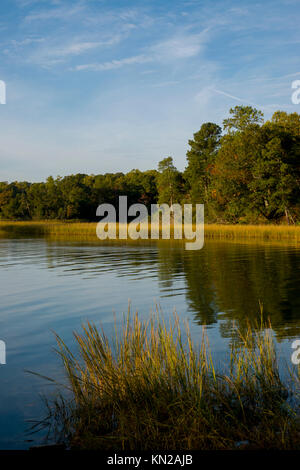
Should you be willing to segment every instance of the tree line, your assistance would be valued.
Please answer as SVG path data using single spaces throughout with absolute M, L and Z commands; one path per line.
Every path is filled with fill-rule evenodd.
M 0 182 L 0 219 L 25 220 L 56 219 L 68 220 L 72 219 L 95 220 L 96 207 L 102 203 L 110 203 L 117 207 L 119 195 L 127 195 L 129 205 L 138 202 L 146 205 L 166 203 L 171 205 L 175 203 L 204 203 L 206 221 L 225 223 L 251 223 L 278 222 L 298 223 L 300 218 L 300 115 L 296 112 L 291 114 L 281 111 L 276 111 L 270 120 L 265 122 L 262 112 L 250 106 L 237 106 L 229 111 L 229 117 L 223 121 L 223 127 L 211 122 L 204 123 L 188 142 L 187 163 L 185 170 L 181 173 L 174 165 L 172 157 L 165 158 L 159 162 L 157 170 L 140 171 L 136 169 L 126 173 L 109 173 L 97 175 L 78 174 L 55 178 L 51 176 L 44 182 L 39 183 L 21 182 Z

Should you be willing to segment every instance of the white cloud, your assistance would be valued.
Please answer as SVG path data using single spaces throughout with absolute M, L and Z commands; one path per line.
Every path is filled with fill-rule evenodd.
M 12 40 L 11 43 L 14 47 L 22 47 L 31 45 L 35 43 L 41 43 L 45 41 L 45 38 L 34 38 L 28 37 L 21 40 Z
M 73 2 L 72 6 L 67 7 L 65 2 L 59 3 L 51 1 L 50 9 L 40 8 L 32 9 L 22 20 L 22 33 L 27 32 L 24 38 L 16 37 L 10 41 L 7 48 L 1 50 L 16 61 L 40 66 L 45 68 L 49 68 L 67 61 L 70 58 L 89 52 L 98 48 L 113 47 L 129 36 L 137 26 L 127 20 L 135 17 L 133 13 L 122 11 L 122 18 L 107 11 L 102 14 L 91 10 L 88 3 L 83 0 Z M 55 34 L 48 34 L 50 25 L 44 23 L 49 20 L 55 20 Z M 90 24 L 91 19 L 102 21 L 98 24 Z M 99 61 L 98 57 L 86 61 Z M 62 22 L 58 27 L 58 20 Z M 46 37 L 40 39 L 41 35 Z
M 73 70 L 80 71 L 84 70 L 97 71 L 104 71 L 121 68 L 122 67 L 128 65 L 141 64 L 152 61 L 152 58 L 144 55 L 139 55 L 117 60 L 113 60 L 108 62 L 77 65 Z
M 205 42 L 207 41 L 207 29 L 199 34 L 187 35 L 182 35 L 177 37 L 173 37 L 167 40 L 158 43 L 151 48 L 153 53 L 157 58 L 165 60 L 182 59 L 193 57 L 199 54 L 201 51 Z
M 71 7 L 61 7 L 44 10 L 37 12 L 32 13 L 25 16 L 24 21 L 27 22 L 41 21 L 56 20 L 62 20 L 64 21 L 77 14 L 83 11 L 84 5 L 78 4 Z
M 208 105 L 212 98 L 214 94 L 212 88 L 213 87 L 208 86 L 204 86 L 201 91 L 197 93 L 197 94 L 195 97 L 196 102 L 202 104 Z
M 108 45 L 111 45 L 118 42 L 119 40 L 118 38 L 114 38 L 107 41 L 96 41 L 92 42 L 86 41 L 78 42 L 74 42 L 64 46 L 58 46 L 50 47 L 44 50 L 40 51 L 39 56 L 42 58 L 52 57 L 61 58 L 69 56 L 78 55 L 95 48 Z
M 70 55 L 78 55 L 84 52 L 97 47 L 102 44 L 99 42 L 79 42 L 77 43 L 73 43 L 66 46 L 55 49 L 48 51 L 48 55 L 59 56 L 57 57 L 62 57 Z
M 78 56 L 92 50 L 103 47 L 109 47 L 117 44 L 122 40 L 122 35 L 116 34 L 106 39 L 94 41 L 76 40 L 64 44 L 63 41 L 53 43 L 51 39 L 43 39 L 43 43 L 42 46 L 37 48 L 28 55 L 26 59 L 28 63 L 36 64 L 45 67 L 49 67 L 64 62 L 69 58 L 74 56 Z M 26 45 L 25 40 L 22 45 Z M 22 41 L 20 41 L 21 46 Z
M 146 53 L 122 59 L 99 63 L 80 64 L 72 69 L 76 71 L 88 70 L 93 71 L 105 71 L 120 68 L 126 65 L 141 64 L 149 62 L 174 60 L 178 60 L 193 57 L 199 54 L 206 39 L 207 35 L 207 31 L 206 30 L 201 33 L 196 35 L 182 35 L 178 37 L 174 37 L 156 44 L 147 48 L 146 49 Z

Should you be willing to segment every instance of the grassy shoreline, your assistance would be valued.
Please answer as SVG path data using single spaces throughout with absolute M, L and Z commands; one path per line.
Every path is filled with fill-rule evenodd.
M 296 243 L 300 243 L 300 226 L 288 225 L 231 225 L 205 224 L 205 239 L 220 240 L 220 239 L 235 240 L 255 240 L 292 241 Z M 62 237 L 68 238 L 79 237 L 98 240 L 96 234 L 96 222 L 88 222 L 40 221 L 30 221 L 26 222 L 18 221 L 0 221 L 0 234 L 15 234 L 21 236 L 26 236 L 30 235 L 37 236 Z M 171 240 L 173 238 L 171 233 Z
M 176 314 L 167 325 L 158 314 L 145 321 L 141 321 L 136 313 L 132 318 L 129 314 L 123 321 L 121 332 L 116 326 L 113 338 L 108 338 L 103 331 L 90 324 L 83 326 L 83 331 L 74 335 L 78 353 L 74 355 L 57 335 L 58 351 L 64 369 L 69 397 L 64 399 L 62 393 L 47 403 L 48 415 L 38 425 L 47 427 L 53 441 L 77 450 L 183 450 L 276 449 L 300 449 L 300 417 L 299 376 L 291 373 L 292 382 L 283 382 L 279 370 L 270 324 L 261 322 L 243 332 L 236 330 L 237 340 L 232 347 L 226 371 L 215 369 L 204 328 L 199 350 L 193 345 L 187 323 L 183 328 Z

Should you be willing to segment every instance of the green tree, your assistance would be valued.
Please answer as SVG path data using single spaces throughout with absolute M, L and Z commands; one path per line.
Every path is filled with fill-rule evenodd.
M 261 127 L 261 123 L 263 116 L 261 112 L 248 106 L 238 106 L 230 110 L 232 117 L 224 120 L 224 129 L 228 131 L 222 138 L 220 142 L 220 148 L 217 155 L 213 172 L 214 177 L 212 187 L 212 192 L 214 195 L 214 206 L 217 213 L 221 216 L 221 220 L 225 220 L 234 223 L 247 219 L 253 221 L 256 215 L 252 213 L 250 202 L 250 185 L 253 179 L 253 168 L 261 150 L 262 142 Z
M 231 108 L 229 112 L 231 116 L 227 119 L 223 120 L 223 125 L 224 129 L 229 133 L 233 133 L 239 131 L 243 131 L 253 125 L 258 125 L 263 123 L 263 113 L 255 108 L 248 106 L 235 106 L 237 107 Z
M 253 180 L 249 186 L 252 193 L 251 197 L 254 207 L 258 209 L 268 220 L 275 220 L 284 216 L 289 224 L 294 222 L 299 215 L 300 173 L 300 116 L 295 113 L 289 114 L 282 112 L 276 112 L 273 116 L 271 121 L 268 121 L 261 129 L 264 143 L 253 169 Z
M 167 157 L 159 162 L 158 167 L 157 183 L 158 193 L 158 204 L 166 203 L 171 206 L 175 203 L 179 202 L 182 195 L 181 191 L 182 185 L 182 178 L 179 172 L 174 165 L 172 157 Z
M 216 124 L 208 122 L 202 125 L 199 131 L 194 134 L 194 139 L 188 142 L 191 148 L 187 153 L 187 158 L 188 164 L 184 173 L 185 179 L 187 183 L 191 201 L 194 203 L 200 202 L 208 204 L 211 199 L 210 189 L 213 176 L 213 170 L 221 136 L 221 128 Z

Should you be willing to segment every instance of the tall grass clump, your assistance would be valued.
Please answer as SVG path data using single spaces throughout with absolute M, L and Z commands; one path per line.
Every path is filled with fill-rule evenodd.
M 61 395 L 48 403 L 48 416 L 40 424 L 45 425 L 56 442 L 62 442 L 72 449 L 131 450 L 161 450 L 236 449 L 242 444 L 248 448 L 261 449 L 300 449 L 299 400 L 297 393 L 298 381 L 292 388 L 281 381 L 270 326 L 261 324 L 254 330 L 249 327 L 245 335 L 238 332 L 226 367 L 221 372 L 215 369 L 204 328 L 200 345 L 197 349 L 192 341 L 188 326 L 181 327 L 176 315 L 167 325 L 159 316 L 151 317 L 149 321 L 141 321 L 137 315 L 125 318 L 120 333 L 115 326 L 115 337 L 110 340 L 103 331 L 88 322 L 81 333 L 74 333 L 78 351 L 78 356 L 70 351 L 61 338 L 57 336 L 58 352 L 66 374 L 68 394 Z

